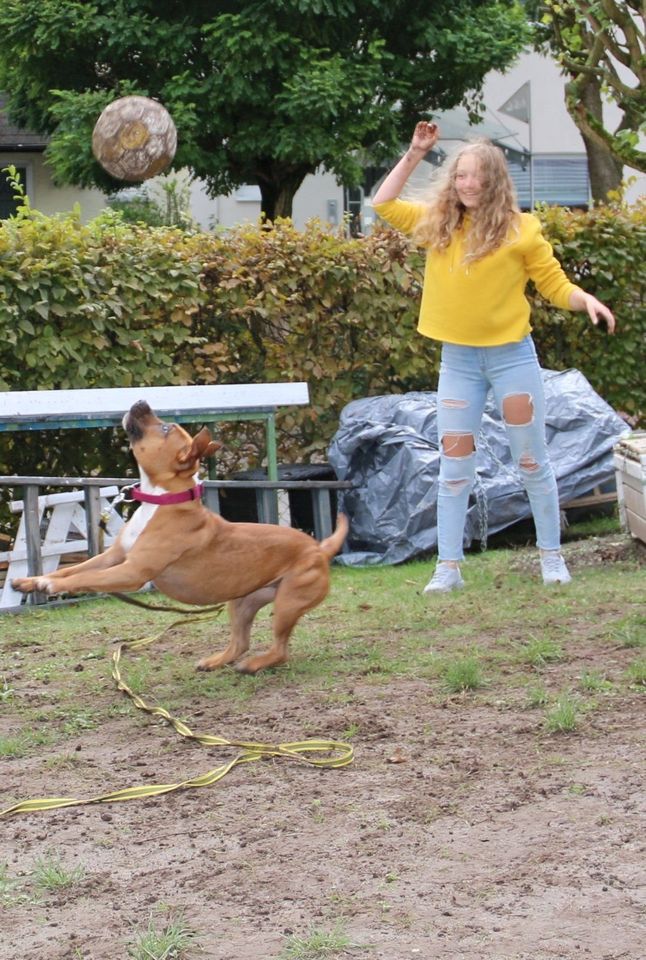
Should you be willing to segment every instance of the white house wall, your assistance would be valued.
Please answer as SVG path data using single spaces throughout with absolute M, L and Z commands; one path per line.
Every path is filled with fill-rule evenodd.
M 191 213 L 195 221 L 204 229 L 213 229 L 217 226 L 225 227 L 244 222 L 257 222 L 260 215 L 260 193 L 258 188 L 253 186 L 243 187 L 229 195 L 215 198 L 209 198 L 198 180 L 191 185 Z M 292 221 L 297 229 L 303 229 L 307 221 L 315 219 L 330 223 L 340 224 L 343 218 L 343 188 L 338 185 L 333 175 L 321 169 L 317 174 L 306 177 L 302 185 L 295 195 L 292 213 Z
M 531 144 L 534 155 L 574 154 L 585 155 L 585 147 L 579 131 L 570 116 L 565 105 L 564 79 L 554 60 L 534 52 L 523 53 L 516 64 L 505 73 L 491 72 L 486 78 L 483 90 L 484 100 L 490 110 L 503 121 L 506 126 L 515 133 L 521 144 L 529 150 L 529 125 L 497 111 L 525 82 L 530 82 L 531 100 Z M 646 190 L 646 177 L 627 166 L 624 170 L 625 181 L 630 182 L 626 192 L 626 200 L 633 204 Z M 608 129 L 614 129 L 618 125 L 620 114 L 618 108 L 611 103 L 604 106 L 604 120 Z
M 70 211 L 77 202 L 80 206 L 82 222 L 86 222 L 96 216 L 105 206 L 105 197 L 100 191 L 93 189 L 83 189 L 70 186 L 58 187 L 53 185 L 49 168 L 45 165 L 42 154 L 33 152 L 13 152 L 4 154 L 0 152 L 0 169 L 10 165 L 26 168 L 26 190 L 33 208 L 49 216 Z

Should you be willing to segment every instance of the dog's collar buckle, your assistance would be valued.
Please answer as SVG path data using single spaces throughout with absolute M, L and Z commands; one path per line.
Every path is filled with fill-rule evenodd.
M 187 490 L 176 493 L 152 494 L 146 493 L 141 490 L 139 485 L 135 485 L 129 488 L 129 492 L 131 499 L 139 502 L 150 503 L 157 505 L 170 505 L 202 499 L 203 488 L 203 484 L 198 484 Z

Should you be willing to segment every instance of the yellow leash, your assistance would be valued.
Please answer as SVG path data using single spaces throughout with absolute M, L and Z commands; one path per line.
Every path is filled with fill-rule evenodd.
M 1 817 L 62 807 L 122 801 L 154 797 L 182 789 L 209 786 L 221 779 L 237 765 L 272 757 L 283 757 L 321 768 L 339 768 L 350 764 L 354 757 L 352 745 L 330 740 L 314 739 L 277 744 L 268 744 L 240 741 L 231 741 L 214 735 L 193 733 L 185 723 L 159 707 L 152 707 L 130 689 L 123 679 L 119 667 L 124 650 L 136 650 L 154 642 L 180 623 L 212 619 L 212 616 L 200 615 L 174 622 L 157 634 L 134 640 L 121 642 L 113 655 L 111 673 L 117 688 L 128 696 L 137 708 L 164 719 L 182 736 L 196 741 L 205 746 L 218 746 L 238 748 L 240 752 L 230 760 L 200 776 L 172 784 L 148 784 L 129 788 L 85 799 L 62 797 L 36 798 L 20 802 L 0 812 Z M 312 753 L 325 754 L 325 756 L 311 757 Z

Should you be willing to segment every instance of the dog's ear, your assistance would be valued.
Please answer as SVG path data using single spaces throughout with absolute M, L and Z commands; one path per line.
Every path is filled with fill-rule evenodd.
M 218 442 L 212 440 L 209 430 L 205 427 L 200 430 L 198 434 L 194 437 L 190 446 L 186 448 L 177 455 L 177 460 L 180 465 L 190 465 L 214 454 L 222 445 Z

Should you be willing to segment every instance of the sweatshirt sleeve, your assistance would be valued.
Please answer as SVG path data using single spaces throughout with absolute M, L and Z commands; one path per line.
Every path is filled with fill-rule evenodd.
M 423 204 L 397 199 L 373 205 L 373 208 L 377 215 L 391 225 L 405 234 L 410 235 L 413 231 L 425 213 L 425 208 Z
M 524 214 L 525 228 L 523 232 L 524 256 L 527 273 L 541 295 L 559 309 L 570 309 L 570 297 L 573 291 L 579 289 L 568 278 L 554 255 L 552 246 L 543 235 L 540 222 L 533 214 Z

